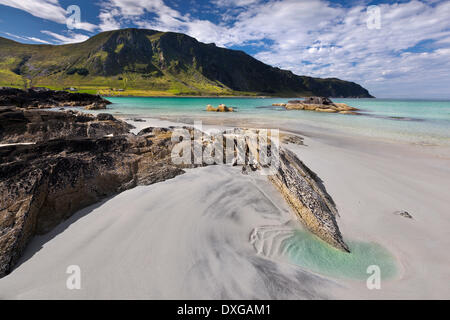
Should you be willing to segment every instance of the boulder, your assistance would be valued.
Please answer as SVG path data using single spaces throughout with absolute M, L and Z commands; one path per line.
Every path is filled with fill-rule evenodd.
M 338 112 L 344 114 L 357 114 L 356 112 L 352 112 L 358 110 L 357 108 L 351 107 L 344 103 L 333 103 L 329 98 L 323 97 L 309 97 L 302 100 L 291 100 L 284 106 L 288 110 L 305 110 L 321 112 L 335 113 Z
M 211 105 L 207 105 L 206 110 L 206 111 L 217 112 L 232 112 L 234 111 L 232 107 L 228 107 L 224 104 L 220 104 L 217 108 L 215 108 Z
M 303 103 L 308 104 L 329 105 L 332 105 L 333 103 L 329 98 L 325 97 L 308 97 L 303 100 Z

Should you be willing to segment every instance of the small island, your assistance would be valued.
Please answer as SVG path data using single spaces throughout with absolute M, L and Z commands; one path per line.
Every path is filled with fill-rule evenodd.
M 332 102 L 329 98 L 325 97 L 309 97 L 302 100 L 291 100 L 286 103 L 274 103 L 273 106 L 281 106 L 288 110 L 304 110 L 322 112 L 332 113 L 351 114 L 355 115 L 359 109 L 350 106 L 344 103 L 336 103 Z
M 206 111 L 211 112 L 234 112 L 234 109 L 231 107 L 227 107 L 225 104 L 221 104 L 216 108 L 215 109 L 212 105 L 208 104 L 206 108 Z

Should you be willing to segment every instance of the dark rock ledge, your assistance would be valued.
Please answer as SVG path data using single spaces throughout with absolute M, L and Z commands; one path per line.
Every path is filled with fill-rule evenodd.
M 71 93 L 64 91 L 56 91 L 45 89 L 31 89 L 23 90 L 14 88 L 4 87 L 0 89 L 0 106 L 14 106 L 19 108 L 34 109 L 42 109 L 60 107 L 83 107 L 89 110 L 104 109 L 112 103 L 98 95 L 93 95 L 85 93 Z

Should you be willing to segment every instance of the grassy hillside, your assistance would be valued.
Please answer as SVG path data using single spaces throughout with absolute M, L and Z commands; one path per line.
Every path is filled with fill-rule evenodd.
M 240 51 L 226 49 L 217 47 L 213 44 L 204 44 L 184 34 L 138 29 L 126 29 L 114 31 L 103 32 L 81 43 L 64 45 L 33 45 L 23 44 L 0 37 L 0 86 L 22 87 L 27 86 L 44 86 L 54 89 L 61 89 L 67 87 L 75 87 L 85 92 L 115 95 L 259 95 L 300 96 L 317 95 L 339 97 L 370 97 L 369 92 L 356 83 L 333 79 L 321 79 L 295 75 L 291 72 L 269 66 Z

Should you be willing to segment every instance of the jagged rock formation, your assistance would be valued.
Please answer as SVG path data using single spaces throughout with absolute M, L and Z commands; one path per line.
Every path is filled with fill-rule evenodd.
M 47 232 L 77 211 L 102 199 L 139 185 L 145 185 L 166 180 L 183 173 L 183 168 L 196 166 L 188 164 L 174 165 L 171 157 L 173 128 L 145 128 L 137 135 L 125 132 L 128 127 L 108 114 L 101 114 L 96 117 L 68 112 L 54 112 L 42 110 L 6 109 L 0 116 L 2 131 L 2 143 L 23 141 L 22 135 L 37 144 L 27 145 L 14 144 L 0 147 L 0 253 L 0 277 L 10 272 L 33 236 Z M 280 147 L 280 165 L 271 179 L 298 214 L 305 226 L 322 239 L 341 250 L 348 251 L 336 222 L 336 207 L 317 176 L 308 169 L 295 155 Z M 259 154 L 258 146 L 248 140 L 244 151 L 246 162 L 233 164 L 243 166 L 243 171 L 254 171 L 262 168 L 249 162 L 249 154 Z M 191 139 L 183 142 L 194 146 L 194 129 L 186 127 Z M 238 129 L 233 132 L 235 147 L 244 130 Z M 300 144 L 302 140 L 285 135 L 284 140 Z M 275 152 L 267 142 L 270 155 Z M 208 147 L 208 142 L 203 142 L 203 150 Z M 89 133 L 93 124 L 97 130 Z M 110 131 L 114 136 L 105 136 Z M 222 136 L 229 136 L 226 131 Z
M 282 148 L 280 151 L 280 165 L 277 173 L 269 178 L 280 191 L 286 200 L 296 212 L 304 225 L 313 233 L 326 242 L 343 251 L 350 252 L 348 247 L 343 239 L 337 224 L 336 219 L 338 212 L 334 202 L 327 192 L 320 179 L 307 167 L 290 151 Z
M 21 108 L 44 108 L 67 107 L 78 107 L 83 106 L 89 109 L 106 109 L 106 105 L 110 104 L 110 102 L 100 96 L 83 93 L 71 93 L 64 91 L 56 91 L 44 89 L 32 89 L 24 90 L 12 88 L 0 88 L 0 106 L 15 106 Z
M 272 155 L 275 153 L 279 153 L 279 164 L 275 171 L 268 176 L 270 181 L 276 186 L 289 204 L 297 214 L 303 224 L 313 233 L 326 242 L 340 250 L 350 252 L 349 248 L 343 239 L 336 221 L 336 216 L 338 216 L 338 211 L 333 200 L 326 190 L 319 177 L 306 166 L 294 153 L 283 147 L 277 147 L 271 143 L 271 138 L 269 137 L 265 141 L 267 144 L 267 153 Z M 261 169 L 260 161 L 255 165 L 252 164 L 250 154 L 253 154 L 253 158 L 259 158 L 260 154 L 260 144 L 256 144 L 249 136 L 241 137 L 245 134 L 245 130 L 239 129 L 235 129 L 233 132 L 235 146 L 238 146 L 238 140 L 246 139 L 246 162 L 243 166 L 243 173 L 256 170 Z M 280 137 L 284 143 L 290 143 L 303 144 L 302 139 L 297 136 L 283 133 Z M 254 135 L 258 135 L 259 130 L 253 130 Z

